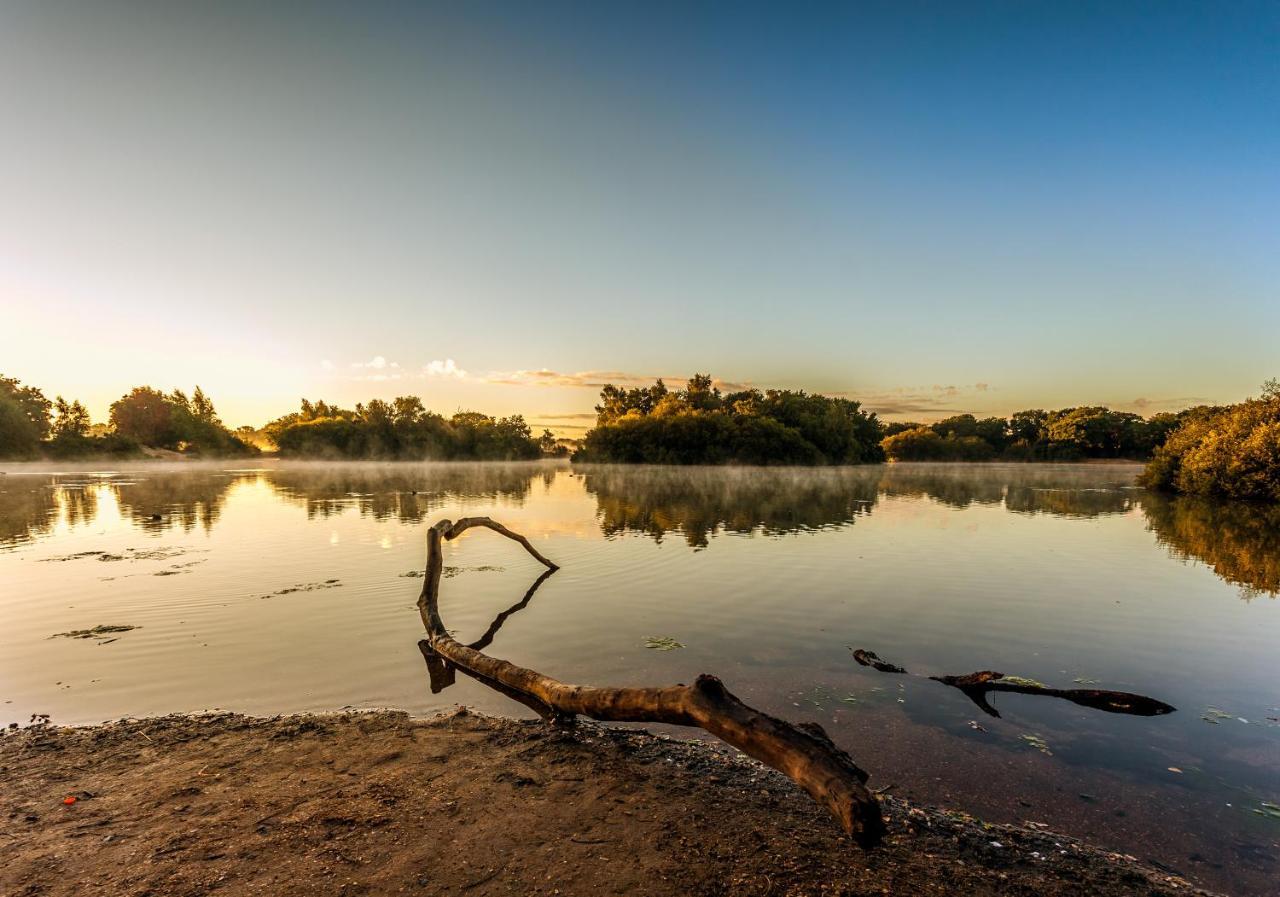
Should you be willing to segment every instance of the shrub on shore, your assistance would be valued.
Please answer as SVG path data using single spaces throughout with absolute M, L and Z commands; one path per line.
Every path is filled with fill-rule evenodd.
M 1262 395 L 1228 407 L 1193 409 L 1156 452 L 1142 475 L 1141 483 L 1155 489 L 1188 494 L 1280 502 L 1280 381 L 1272 380 L 1265 383 Z

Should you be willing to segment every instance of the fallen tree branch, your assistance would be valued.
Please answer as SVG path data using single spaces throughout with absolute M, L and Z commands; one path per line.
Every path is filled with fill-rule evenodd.
M 993 671 L 980 671 L 960 676 L 931 676 L 926 678 L 958 689 L 988 715 L 1000 718 L 1000 714 L 986 699 L 989 692 L 1008 692 L 1061 698 L 1080 705 L 1113 713 L 1144 716 L 1162 715 L 1174 712 L 1176 708 L 1154 698 L 1131 693 L 1096 689 L 1059 689 Z M 851 649 L 855 661 L 861 665 L 873 668 L 881 672 L 910 675 L 905 669 L 885 661 L 873 652 L 862 649 Z
M 538 552 L 526 538 L 485 517 L 439 521 L 428 530 L 427 566 L 418 606 L 427 634 L 425 654 L 431 667 L 430 652 L 507 694 L 536 709 L 538 705 L 562 717 L 578 714 L 602 721 L 663 723 L 699 727 L 788 776 L 833 814 L 844 830 L 862 847 L 874 846 L 883 836 L 885 827 L 878 800 L 864 787 L 868 775 L 814 723 L 798 727 L 741 703 L 715 676 L 700 675 L 693 684 L 653 688 L 616 688 L 570 685 L 486 654 L 476 648 L 459 643 L 446 631 L 437 606 L 443 563 L 443 545 L 471 527 L 482 526 L 514 540 L 551 571 L 558 567 Z

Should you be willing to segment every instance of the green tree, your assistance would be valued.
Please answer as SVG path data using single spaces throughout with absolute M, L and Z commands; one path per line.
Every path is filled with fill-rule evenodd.
M 23 385 L 16 379 L 0 376 L 0 457 L 28 457 L 38 454 L 41 444 L 50 432 L 50 412 L 51 404 L 38 388 Z
M 52 423 L 51 433 L 54 440 L 83 440 L 87 435 L 92 422 L 85 406 L 77 400 L 69 403 L 61 396 L 57 396 L 54 403 L 54 408 L 56 415 Z
M 148 386 L 135 388 L 110 406 L 110 422 L 115 431 L 146 446 L 177 449 L 178 436 L 173 425 L 174 402 L 161 392 Z

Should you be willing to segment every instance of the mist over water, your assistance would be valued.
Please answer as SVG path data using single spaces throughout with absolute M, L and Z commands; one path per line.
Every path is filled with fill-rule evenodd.
M 267 464 L 256 466 L 151 464 L 94 471 L 9 465 L 0 480 L 0 719 L 7 723 L 47 712 L 60 724 L 218 708 L 259 714 L 391 706 L 422 715 L 460 703 L 497 713 L 527 715 L 525 709 L 466 677 L 434 695 L 417 641 L 423 635 L 416 610 L 427 525 L 442 517 L 488 514 L 523 534 L 563 568 L 529 592 L 542 570 L 508 541 L 473 531 L 447 547 L 441 614 L 464 641 L 492 635 L 488 652 L 574 683 L 659 685 L 713 672 L 752 705 L 794 720 L 816 719 L 874 775 L 873 786 L 997 819 L 1037 821 L 1163 863 L 1205 883 L 1241 893 L 1264 893 L 1275 874 L 1280 823 L 1253 811 L 1280 798 L 1280 519 L 1260 507 L 1161 497 L 1135 488 L 1133 465 L 903 465 L 812 469 L 724 469 L 502 464 Z M 854 664 L 848 647 L 868 648 L 918 674 L 943 675 L 993 669 L 1063 688 L 1107 688 L 1149 695 L 1177 707 L 1168 717 L 1128 717 L 1025 694 L 994 695 L 1000 718 L 985 716 L 958 691 L 923 679 L 894 677 Z M 98 626 L 137 627 L 81 638 L 53 636 Z M 668 652 L 645 647 L 663 637 L 685 646 Z

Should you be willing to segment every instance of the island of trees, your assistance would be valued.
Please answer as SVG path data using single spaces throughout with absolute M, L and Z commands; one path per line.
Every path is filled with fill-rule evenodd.
M 282 457 L 471 460 L 531 460 L 547 454 L 564 454 L 550 430 L 535 439 L 522 415 L 495 418 L 476 412 L 459 412 L 448 418 L 426 409 L 418 396 L 403 396 L 388 402 L 376 399 L 347 410 L 319 401 L 302 400 L 300 410 L 273 421 L 263 428 L 264 435 L 277 446 Z
M 626 389 L 606 384 L 601 393 L 601 404 L 596 406 L 597 422 L 574 455 L 574 461 L 670 464 L 851 464 L 884 461 L 881 426 L 875 414 L 864 412 L 856 401 L 787 390 L 746 390 L 722 394 L 708 375 L 690 377 L 684 389 L 669 391 L 661 379 L 651 386 Z
M 495 418 L 475 412 L 460 412 L 448 418 L 426 410 L 418 397 L 400 397 L 389 403 L 375 399 L 350 411 L 321 401 L 302 400 L 300 410 L 269 423 L 260 431 L 248 426 L 232 431 L 220 421 L 213 403 L 198 386 L 189 397 L 180 389 L 167 394 L 147 386 L 137 387 L 111 405 L 108 423 L 94 425 L 83 403 L 57 397 L 51 402 L 40 389 L 0 375 L 0 459 L 69 459 L 105 456 L 124 458 L 170 453 L 204 457 L 231 457 L 259 454 L 259 438 L 275 446 L 283 457 L 345 459 L 521 460 L 568 453 L 548 430 L 536 439 L 521 416 Z

